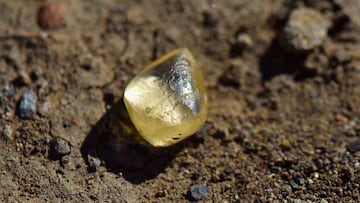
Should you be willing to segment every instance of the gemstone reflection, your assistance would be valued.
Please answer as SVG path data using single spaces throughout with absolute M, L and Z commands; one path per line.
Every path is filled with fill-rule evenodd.
M 137 129 L 144 139 L 154 146 L 161 147 L 169 146 L 178 142 L 190 136 L 200 129 L 206 120 L 207 112 L 207 101 L 205 93 L 205 86 L 201 71 L 193 56 L 188 49 L 184 48 L 175 50 L 157 60 L 146 67 L 129 83 L 124 92 L 124 102 L 131 119 Z

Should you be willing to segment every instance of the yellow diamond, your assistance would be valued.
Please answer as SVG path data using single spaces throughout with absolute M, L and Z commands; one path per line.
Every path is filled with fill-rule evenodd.
M 160 147 L 164 147 L 172 145 L 190 136 L 200 129 L 206 120 L 207 112 L 207 100 L 205 92 L 205 85 L 201 71 L 193 56 L 188 49 L 184 48 L 172 51 L 144 68 L 140 73 L 132 79 L 126 88 L 124 94 L 124 102 L 130 117 L 134 125 L 142 137 L 153 146 Z

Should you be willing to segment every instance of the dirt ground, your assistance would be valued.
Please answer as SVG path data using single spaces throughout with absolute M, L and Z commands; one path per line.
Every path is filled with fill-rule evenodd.
M 65 7 L 65 24 L 51 30 L 43 30 L 36 19 L 41 0 L 0 0 L 0 202 L 186 202 L 196 199 L 188 190 L 193 186 L 203 186 L 209 189 L 202 202 L 360 202 L 360 2 L 349 0 L 312 1 L 308 0 L 200 0 L 184 1 L 180 0 L 126 1 L 104 0 L 60 1 Z M 197 58 L 204 74 L 208 91 L 209 111 L 207 122 L 198 133 L 180 144 L 167 148 L 153 148 L 134 134 L 122 102 L 123 90 L 132 77 L 147 64 L 164 54 L 179 47 L 188 47 Z M 284 48 L 282 34 L 292 12 L 305 7 L 314 9 L 330 23 L 320 44 L 304 52 L 293 52 Z M 30 118 L 19 117 L 20 96 L 26 91 L 32 91 L 36 97 L 36 113 Z

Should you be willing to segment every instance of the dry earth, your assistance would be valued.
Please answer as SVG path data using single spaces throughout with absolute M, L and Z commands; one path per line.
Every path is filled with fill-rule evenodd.
M 308 0 L 202 0 L 184 1 L 180 0 L 126 1 L 104 0 L 60 1 L 66 8 L 64 25 L 52 30 L 42 30 L 35 19 L 41 0 L 0 0 L 0 202 L 187 202 L 195 198 L 188 192 L 191 186 L 204 185 L 209 189 L 206 202 L 360 202 L 360 2 L 349 0 L 312 1 Z M 178 47 L 188 47 L 195 55 L 202 67 L 208 90 L 209 112 L 207 123 L 198 134 L 178 145 L 164 149 L 152 148 L 136 136 L 130 136 L 132 129 L 121 101 L 123 90 L 131 78 L 147 64 L 164 54 Z M 281 37 L 292 12 L 305 7 L 316 11 L 326 32 L 319 44 L 306 51 L 291 51 L 285 48 L 290 39 Z M 23 93 L 29 90 L 36 95 L 36 113 L 29 119 L 20 117 L 19 104 Z M 309 29 L 301 29 L 293 35 L 308 33 Z

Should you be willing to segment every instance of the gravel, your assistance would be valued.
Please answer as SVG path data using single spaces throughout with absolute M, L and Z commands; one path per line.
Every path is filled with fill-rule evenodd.
M 2 133 L 5 138 L 9 140 L 12 140 L 13 138 L 13 130 L 11 126 L 10 125 L 6 125 L 3 127 L 3 131 Z
M 19 108 L 19 114 L 21 118 L 25 118 L 27 119 L 32 118 L 35 112 L 36 104 L 36 96 L 31 91 L 27 91 L 25 92 L 24 92 L 21 98 Z
M 324 40 L 327 35 L 327 31 L 329 27 L 329 22 L 322 14 L 315 10 L 307 8 L 301 8 L 295 10 L 292 12 L 288 21 L 284 28 L 280 42 L 286 50 L 298 52 L 309 51 L 314 49 L 322 44 Z
M 209 193 L 209 188 L 205 185 L 193 185 L 189 190 L 188 195 L 190 200 L 198 201 L 200 200 L 204 200 L 208 199 Z
M 61 138 L 56 137 L 56 138 L 53 139 L 50 144 L 50 156 L 49 154 L 50 159 L 54 160 L 58 160 L 62 158 L 64 156 L 70 154 L 71 150 L 71 146 L 70 146 L 69 142 Z
M 95 172 L 99 170 L 101 163 L 100 159 L 97 158 L 90 155 L 88 155 L 88 160 L 89 164 L 88 169 L 89 172 Z

